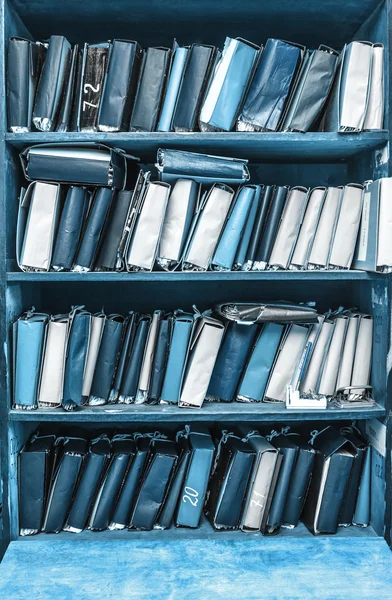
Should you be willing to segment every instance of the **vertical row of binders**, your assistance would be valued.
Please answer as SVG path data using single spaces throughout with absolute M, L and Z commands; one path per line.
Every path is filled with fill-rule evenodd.
M 215 530 L 241 530 L 245 532 L 260 532 L 265 535 L 276 533 L 282 528 L 294 529 L 301 519 L 313 534 L 336 533 L 339 526 L 368 526 L 370 519 L 370 495 L 371 449 L 358 430 L 349 426 L 340 430 L 328 426 L 321 431 L 312 431 L 308 442 L 305 434 L 289 433 L 289 426 L 265 436 L 242 425 L 234 432 L 186 427 L 172 437 L 159 433 L 117 433 L 110 437 L 105 433 L 89 441 L 84 437 L 60 437 L 53 434 L 35 434 L 21 450 L 19 460 L 19 525 L 21 536 L 64 531 L 75 533 L 88 529 L 93 531 L 130 529 L 135 530 L 167 529 L 174 525 L 178 527 L 199 528 L 204 511 Z
M 369 387 L 371 370 L 373 337 L 373 321 L 372 316 L 341 308 L 323 315 L 307 305 L 278 303 L 266 304 L 223 304 L 201 314 L 195 307 L 193 312 L 156 310 L 151 314 L 141 314 L 131 311 L 126 315 L 98 313 L 92 314 L 82 307 L 74 307 L 69 314 L 50 315 L 29 310 L 13 323 L 13 352 L 14 408 L 26 409 L 62 407 L 70 411 L 85 405 L 99 406 L 112 403 L 177 405 L 190 408 L 201 408 L 205 400 L 229 402 L 286 402 L 288 408 L 296 408 L 291 393 L 302 395 L 310 407 L 326 408 L 328 399 L 343 407 L 374 406 Z
M 65 37 L 53 34 L 47 42 L 34 42 L 20 38 L 10 38 L 7 64 L 8 128 L 12 132 L 39 131 L 115 132 L 120 131 L 271 131 L 306 132 L 310 130 L 349 132 L 382 129 L 384 116 L 384 49 L 382 44 L 355 41 L 345 45 L 341 53 L 323 45 L 312 51 L 299 44 L 273 39 L 260 46 L 240 38 L 226 38 L 222 51 L 214 47 L 197 43 L 190 46 L 179 46 L 175 40 L 172 48 L 153 47 L 143 50 L 137 42 L 117 39 L 97 44 L 71 45 Z
M 157 155 L 157 181 L 152 180 L 150 171 L 140 170 L 136 158 L 118 150 L 99 145 L 86 148 L 47 144 L 29 147 L 21 153 L 21 160 L 26 178 L 31 182 L 27 189 L 21 189 L 16 240 L 16 260 L 21 269 L 27 271 L 150 271 L 154 270 L 183 271 L 332 270 L 356 268 L 389 273 L 392 268 L 392 248 L 391 209 L 388 199 L 392 185 L 392 178 L 385 178 L 363 184 L 308 188 L 301 186 L 251 184 L 247 160 L 212 156 L 176 150 L 159 149 Z

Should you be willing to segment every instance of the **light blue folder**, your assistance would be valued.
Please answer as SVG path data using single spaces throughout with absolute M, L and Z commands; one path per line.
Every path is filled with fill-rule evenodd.
M 180 392 L 184 368 L 194 321 L 193 315 L 184 313 L 176 317 L 174 324 L 165 376 L 161 396 L 161 402 L 168 403 L 178 403 Z
M 215 69 L 215 76 L 206 95 L 200 116 L 201 130 L 215 129 L 227 131 L 232 130 L 243 101 L 258 53 L 260 48 L 240 38 L 235 39 L 227 37 L 220 62 Z M 227 67 L 222 84 L 219 80 L 223 71 L 222 66 L 227 63 Z
M 188 48 L 177 48 L 175 52 L 172 67 L 170 74 L 162 109 L 158 125 L 158 131 L 164 132 L 168 132 L 172 130 L 172 120 L 177 102 L 178 95 L 185 67 L 188 52 Z
M 255 186 L 245 186 L 239 190 L 234 206 L 228 219 L 217 247 L 212 262 L 212 268 L 219 270 L 232 270 L 238 246 L 242 237 L 255 194 Z
M 238 398 L 243 401 L 262 401 L 271 370 L 280 342 L 285 326 L 274 323 L 267 323 L 263 328 L 257 341 L 240 385 L 238 394 Z
M 45 330 L 48 319 L 48 315 L 42 314 L 26 313 L 15 323 L 16 335 L 13 340 L 16 345 L 15 351 L 15 382 L 14 407 L 21 407 L 32 408 L 36 407 L 36 399 L 40 374 L 42 353 L 44 345 L 45 334 Z
M 258 211 L 261 196 L 262 186 L 258 185 L 255 188 L 255 193 L 253 198 L 252 205 L 249 212 L 247 221 L 239 244 L 237 249 L 235 258 L 234 263 L 234 268 L 240 269 L 245 264 L 247 252 L 252 234 L 253 229 Z
M 366 452 L 357 500 L 355 511 L 353 519 L 353 524 L 362 527 L 368 526 L 370 522 L 371 494 L 371 461 L 372 449 L 370 445 Z

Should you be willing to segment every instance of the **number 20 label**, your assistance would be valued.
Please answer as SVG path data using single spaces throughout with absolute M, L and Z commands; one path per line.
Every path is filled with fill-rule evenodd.
M 198 497 L 199 495 L 198 491 L 191 487 L 187 486 L 186 486 L 184 490 L 185 493 L 182 498 L 182 501 L 185 502 L 189 501 L 193 506 L 197 506 L 199 499 Z

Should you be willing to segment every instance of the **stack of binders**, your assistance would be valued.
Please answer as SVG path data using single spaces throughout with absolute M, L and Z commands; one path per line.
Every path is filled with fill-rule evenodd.
M 68 411 L 85 405 L 101 406 L 109 403 L 177 405 L 181 407 L 200 408 L 204 401 L 243 402 L 286 402 L 288 388 L 307 397 L 311 408 L 320 396 L 342 407 L 360 407 L 374 405 L 370 386 L 373 334 L 373 318 L 353 310 L 341 310 L 321 315 L 312 306 L 278 303 L 265 304 L 223 304 L 201 314 L 195 307 L 193 312 L 156 310 L 151 314 L 141 314 L 131 311 L 125 316 L 118 314 L 90 313 L 82 306 L 73 307 L 69 314 L 51 315 L 30 310 L 22 314 L 13 324 L 14 408 L 26 409 L 62 407 Z
M 16 257 L 19 267 L 25 271 L 150 271 L 162 269 L 168 271 L 233 271 L 349 269 L 353 266 L 364 270 L 388 272 L 392 269 L 391 222 L 387 200 L 392 178 L 386 178 L 362 184 L 312 188 L 251 184 L 247 160 L 206 155 L 171 149 L 158 149 L 156 166 L 158 177 L 154 182 L 150 173 L 139 169 L 138 159 L 119 150 L 96 144 L 81 147 L 45 144 L 28 148 L 21 153 L 21 161 L 29 186 L 20 193 L 16 241 Z
M 382 45 L 368 42 L 352 42 L 346 45 L 341 54 L 323 44 L 312 51 L 301 45 L 276 39 L 269 39 L 261 46 L 240 38 L 226 37 L 222 51 L 212 46 L 197 43 L 181 47 L 174 41 L 172 47 L 150 47 L 144 50 L 136 41 L 118 39 L 96 44 L 72 45 L 62 35 L 52 35 L 47 44 L 14 37 L 8 40 L 7 90 L 8 102 L 8 127 L 11 132 L 42 131 L 110 132 L 127 131 L 137 132 L 230 131 L 277 131 L 298 132 L 317 131 L 358 132 L 364 130 L 382 129 L 384 113 L 384 49 Z
M 328 426 L 320 432 L 313 430 L 309 444 L 303 434 L 289 433 L 289 427 L 283 428 L 280 434 L 274 430 L 267 436 L 241 425 L 236 432 L 218 431 L 211 434 L 207 428 L 187 426 L 170 437 L 160 433 L 116 433 L 110 437 L 104 433 L 95 438 L 59 436 L 37 432 L 22 449 L 19 456 L 20 534 L 26 537 L 40 532 L 57 533 L 63 530 L 76 534 L 86 529 L 97 531 L 125 529 L 132 530 L 164 530 L 173 526 L 197 528 L 203 523 L 203 510 L 215 530 L 241 530 L 245 532 L 259 532 L 265 535 L 278 533 L 281 528 L 296 528 L 301 519 L 313 534 L 336 533 L 339 526 L 368 526 L 370 519 L 370 446 L 355 427 L 345 427 L 340 431 Z

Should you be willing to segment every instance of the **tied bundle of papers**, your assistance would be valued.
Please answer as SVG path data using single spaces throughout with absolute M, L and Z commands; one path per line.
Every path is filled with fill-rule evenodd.
M 347 44 L 340 53 L 325 45 L 309 50 L 302 45 L 276 39 L 268 39 L 265 44 L 257 45 L 241 38 L 226 37 L 222 49 L 198 43 L 180 47 L 175 40 L 172 47 L 151 47 L 144 49 L 135 41 L 116 39 L 99 43 L 72 46 L 62 35 L 53 35 L 45 43 L 14 37 L 8 39 L 7 85 L 8 129 L 13 132 L 39 131 L 114 132 L 123 131 L 142 132 L 225 131 L 278 131 L 297 132 L 318 131 L 359 132 L 363 130 L 382 129 L 384 116 L 384 48 L 382 44 L 356 41 Z
M 370 520 L 371 448 L 356 427 L 345 427 L 340 430 L 328 426 L 322 430 L 291 432 L 289 426 L 265 435 L 242 425 L 234 431 L 224 431 L 186 425 L 182 429 L 169 435 L 158 432 L 102 434 L 92 439 L 37 431 L 20 451 L 18 479 L 19 491 L 19 526 L 21 535 L 28 536 L 43 532 L 47 533 L 116 530 L 164 530 L 173 526 L 195 528 L 206 526 L 203 511 L 215 530 L 241 530 L 245 532 L 259 532 L 265 535 L 276 533 L 282 528 L 294 529 L 302 521 L 313 534 L 336 533 L 339 526 L 368 526 Z
M 82 306 L 74 306 L 69 314 L 53 315 L 36 312 L 34 308 L 22 314 L 13 324 L 13 408 L 25 409 L 62 407 L 67 410 L 74 410 L 84 405 L 98 406 L 115 403 L 177 405 L 181 407 L 200 408 L 205 400 L 228 402 L 285 402 L 288 388 L 307 398 L 308 408 L 318 408 L 320 395 L 326 399 L 357 407 L 374 405 L 370 386 L 373 334 L 373 318 L 354 310 L 339 310 L 321 315 L 312 306 L 279 302 L 264 304 L 223 304 L 201 313 L 194 307 L 193 312 L 156 310 L 151 314 L 140 314 L 131 310 L 125 317 L 119 314 L 91 313 Z M 287 408 L 296 407 L 291 397 Z
M 311 189 L 300 186 L 263 185 L 251 183 L 247 160 L 208 155 L 170 149 L 159 149 L 157 153 L 157 181 L 150 172 L 141 170 L 137 158 L 122 151 L 97 144 L 70 146 L 45 144 L 28 148 L 21 153 L 22 166 L 27 180 L 31 182 L 20 194 L 16 241 L 16 257 L 19 267 L 25 271 L 146 271 L 158 270 L 177 271 L 233 271 L 349 269 L 353 267 L 372 271 L 389 272 L 392 268 L 392 235 L 389 196 L 392 189 L 392 178 L 383 178 L 363 185 L 354 183 L 336 187 L 318 187 Z

